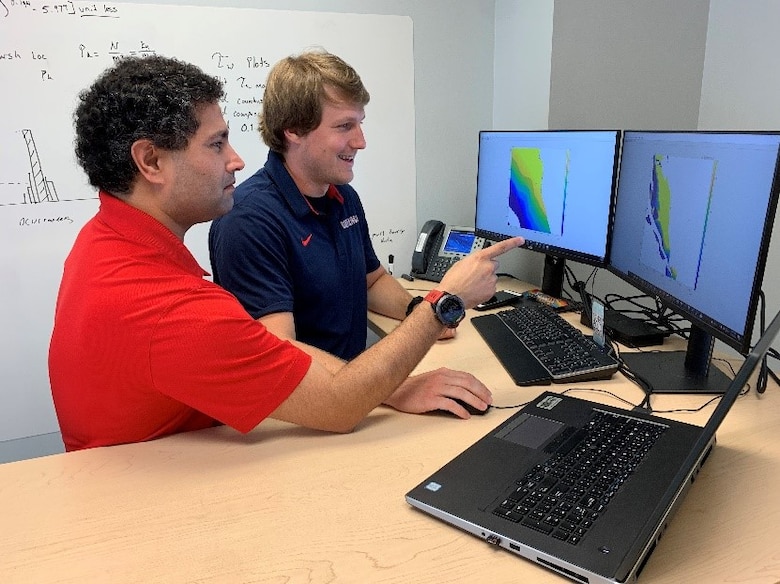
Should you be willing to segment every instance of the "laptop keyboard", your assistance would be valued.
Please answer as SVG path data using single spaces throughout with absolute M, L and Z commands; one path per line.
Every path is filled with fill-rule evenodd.
M 620 488 L 637 467 L 651 447 L 665 430 L 666 426 L 595 409 L 589 421 L 582 429 L 569 428 L 545 449 L 551 456 L 512 484 L 510 492 L 493 511 L 495 515 L 531 528 L 572 544 L 576 545 L 601 515 Z
M 541 367 L 548 382 L 565 383 L 578 381 L 610 379 L 618 369 L 619 363 L 615 358 L 607 354 L 593 340 L 548 307 L 536 303 L 532 305 L 522 305 L 490 315 L 472 318 L 472 323 L 518 385 L 527 385 L 541 382 L 541 375 L 536 369 Z M 529 363 L 529 358 L 537 363 Z

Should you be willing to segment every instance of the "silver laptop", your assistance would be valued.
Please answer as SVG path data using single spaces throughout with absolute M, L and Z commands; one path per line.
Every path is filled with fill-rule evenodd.
M 635 581 L 677 507 L 713 447 L 717 429 L 780 330 L 780 314 L 776 316 L 737 373 L 704 428 L 634 411 L 629 411 L 547 391 L 406 494 L 407 503 L 420 510 L 578 582 L 607 583 Z

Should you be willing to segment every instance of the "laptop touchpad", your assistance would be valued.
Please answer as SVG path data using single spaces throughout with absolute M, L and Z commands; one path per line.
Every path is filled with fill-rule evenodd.
M 508 441 L 533 449 L 538 449 L 542 445 L 566 424 L 557 421 L 538 417 L 526 414 L 522 414 L 510 424 L 504 427 L 493 436 Z

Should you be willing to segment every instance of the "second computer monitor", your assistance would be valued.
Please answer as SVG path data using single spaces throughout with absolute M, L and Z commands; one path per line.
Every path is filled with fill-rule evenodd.
M 544 131 L 481 131 L 479 137 L 479 148 L 475 224 L 478 235 L 494 240 L 520 235 L 526 239 L 526 248 L 547 254 L 584 262 L 593 265 L 603 265 L 606 259 L 620 132 L 616 130 L 548 130 Z
M 684 367 L 673 370 L 671 354 L 640 354 L 635 360 L 650 363 L 642 373 L 649 377 L 661 372 L 677 377 L 652 383 L 658 389 L 674 391 L 700 383 L 702 389 L 716 391 L 725 389 L 726 379 L 718 387 L 707 380 L 712 338 L 717 338 L 744 354 L 751 349 L 752 333 L 778 197 L 778 152 L 780 148 L 780 134 L 771 132 L 719 132 L 625 131 L 624 135 L 609 264 L 611 271 L 646 293 L 654 296 L 693 325 Z

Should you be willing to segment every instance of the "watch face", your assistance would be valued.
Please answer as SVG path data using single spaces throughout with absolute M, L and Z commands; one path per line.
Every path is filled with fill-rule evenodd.
M 438 305 L 440 317 L 443 322 L 449 326 L 455 326 L 465 317 L 465 308 L 460 298 L 453 295 L 447 295 L 441 299 Z

